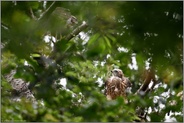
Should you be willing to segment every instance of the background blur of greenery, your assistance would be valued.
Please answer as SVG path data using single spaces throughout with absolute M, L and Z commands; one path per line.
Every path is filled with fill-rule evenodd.
M 34 20 L 30 11 L 30 7 L 37 18 L 39 18 L 40 14 L 46 10 L 53 2 L 1 2 L 1 10 L 2 14 L 1 19 L 1 43 L 2 59 L 1 66 L 2 70 L 1 83 L 1 121 L 66 121 L 64 122 L 93 121 L 105 122 L 110 121 L 132 121 L 136 119 L 136 107 L 140 107 L 144 108 L 146 112 L 151 109 L 147 116 L 147 120 L 154 122 L 164 121 L 165 115 L 170 112 L 182 112 L 183 106 L 183 101 L 175 95 L 183 89 L 182 75 L 183 61 L 183 2 L 118 2 L 95 2 L 55 2 L 54 7 L 63 7 L 69 9 L 72 14 L 78 18 L 78 26 L 85 20 L 88 25 L 87 29 L 83 30 L 83 35 L 90 39 L 88 40 L 77 36 L 69 41 L 61 41 L 60 55 L 63 55 L 62 59 L 58 60 L 57 63 L 62 70 L 60 74 L 53 72 L 49 69 L 44 69 L 33 62 L 30 58 L 30 54 L 34 52 L 39 52 L 48 56 L 51 54 L 51 46 L 43 40 L 43 36 L 47 30 L 43 24 L 49 18 L 44 18 L 39 21 Z M 107 101 L 102 91 L 104 87 L 97 82 L 106 79 L 110 71 L 114 66 L 118 66 L 131 81 L 133 83 L 132 94 L 129 98 L 134 101 L 129 104 L 124 104 L 121 97 L 113 101 Z M 32 82 L 36 80 L 35 75 L 43 75 L 43 79 L 50 79 L 50 85 L 46 84 L 40 80 L 40 83 L 33 88 L 34 95 L 38 102 L 43 103 L 33 104 L 24 100 L 20 102 L 13 102 L 7 97 L 11 96 L 10 92 L 11 88 L 4 78 L 3 75 L 15 68 L 17 69 L 17 76 L 27 81 Z M 147 70 L 146 63 L 149 63 L 149 67 L 155 72 L 156 78 L 159 86 L 143 98 L 133 95 L 144 81 L 146 75 L 145 72 Z M 66 89 L 60 85 L 55 91 L 51 86 L 54 81 L 59 83 L 61 78 L 66 78 L 67 82 Z M 169 92 L 169 96 L 155 102 L 156 96 L 160 99 L 163 92 Z M 132 57 L 136 58 L 137 69 L 128 67 L 133 64 Z M 173 115 L 179 123 L 183 121 L 182 115 Z M 174 100 L 178 103 L 172 105 L 169 103 Z M 159 108 L 160 103 L 164 104 L 165 108 Z M 26 60 L 30 66 L 23 65 Z

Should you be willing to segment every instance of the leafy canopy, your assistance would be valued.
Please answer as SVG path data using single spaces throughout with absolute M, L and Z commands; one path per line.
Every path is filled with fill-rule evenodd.
M 131 121 L 140 120 L 136 112 L 137 107 L 143 108 L 145 112 L 149 112 L 144 120 L 155 122 L 163 121 L 166 114 L 170 112 L 182 112 L 182 100 L 176 95 L 182 90 L 183 42 L 183 31 L 182 27 L 183 23 L 183 5 L 181 1 L 173 2 L 127 2 L 123 1 L 115 2 L 77 2 L 68 2 L 60 1 L 54 3 L 50 1 L 44 2 L 11 2 L 1 1 L 1 8 L 2 12 L 1 21 L 1 42 L 2 60 L 1 64 L 2 72 L 1 80 L 2 96 L 2 116 L 1 121 L 41 121 L 45 122 L 54 121 L 76 122 L 81 121 L 99 121 L 103 122 L 114 121 Z M 103 93 L 103 82 L 109 75 L 110 70 L 117 67 L 122 69 L 124 73 L 133 82 L 132 93 L 129 97 L 132 102 L 126 105 L 121 97 L 116 100 L 111 101 L 107 101 Z M 12 68 L 17 70 L 15 77 L 24 79 L 27 82 L 36 83 L 32 90 L 38 103 L 34 104 L 23 99 L 19 102 L 13 102 L 7 97 L 11 97 L 11 87 L 4 77 L 5 74 L 9 73 Z M 71 14 L 75 16 L 78 20 L 78 24 L 72 28 L 66 27 L 65 22 L 62 17 L 54 18 L 52 13 L 56 7 L 62 7 L 70 10 Z M 143 97 L 133 95 L 139 88 L 142 83 L 146 80 L 150 83 L 152 81 L 146 79 L 149 74 L 149 70 L 153 71 L 155 79 L 155 85 L 149 93 Z M 38 61 L 34 60 L 33 57 L 37 57 L 41 55 L 48 57 L 57 64 L 49 64 L 47 68 L 39 65 Z M 85 21 L 88 26 L 70 40 L 66 40 L 68 35 L 75 29 L 81 25 Z M 173 114 L 177 121 L 183 122 L 182 116 Z M 61 79 L 66 79 L 66 86 L 61 85 Z M 60 29 L 64 32 L 60 34 L 56 35 Z M 52 39 L 45 41 L 46 36 Z M 164 104 L 164 108 L 160 108 L 160 104 Z M 173 100 L 177 103 L 172 105 Z M 33 53 L 41 54 L 37 56 Z M 169 96 L 165 96 L 167 92 Z

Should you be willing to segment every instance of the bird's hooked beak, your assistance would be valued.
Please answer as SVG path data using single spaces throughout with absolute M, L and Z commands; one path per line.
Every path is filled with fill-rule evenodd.
M 111 70 L 111 74 L 114 75 L 116 75 L 116 72 L 113 70 Z
M 114 77 L 115 75 L 115 74 L 114 70 L 111 70 L 111 73 Z

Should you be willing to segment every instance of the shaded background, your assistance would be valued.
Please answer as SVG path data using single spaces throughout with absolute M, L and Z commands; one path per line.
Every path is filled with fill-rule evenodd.
M 1 15 L 1 42 L 2 60 L 1 64 L 2 72 L 1 93 L 2 91 L 1 102 L 2 107 L 1 116 L 1 121 L 59 121 L 63 122 L 94 121 L 104 122 L 111 121 L 125 121 L 129 122 L 142 119 L 145 121 L 158 122 L 166 121 L 165 116 L 169 113 L 179 122 L 183 122 L 182 113 L 182 100 L 179 94 L 183 89 L 183 76 L 182 78 L 183 68 L 183 2 L 124 2 L 126 1 L 118 2 L 56 2 L 52 5 L 53 2 L 3 2 L 1 4 L 2 17 Z M 133 101 L 128 104 L 123 103 L 123 97 L 116 100 L 107 102 L 103 92 L 103 81 L 110 75 L 110 71 L 114 68 L 120 68 L 131 81 L 133 85 L 132 92 L 129 97 Z M 27 102 L 23 99 L 19 102 L 13 102 L 7 97 L 12 97 L 11 87 L 4 78 L 5 74 L 9 73 L 12 68 L 17 70 L 15 77 L 24 79 L 26 82 L 35 83 L 34 87 L 31 89 L 38 103 L 34 104 Z M 56 7 L 61 7 L 69 9 L 70 13 L 78 19 L 78 24 L 70 28 L 66 28 L 64 17 L 55 18 L 52 14 Z M 45 68 L 32 59 L 30 54 L 35 53 L 40 53 L 46 57 L 52 56 L 52 60 L 56 61 L 57 66 Z M 89 26 L 76 36 L 70 40 L 56 36 L 56 30 L 61 31 L 62 37 L 65 37 L 81 24 L 84 20 Z M 155 85 L 146 95 L 138 96 L 133 95 L 140 87 L 143 82 L 152 83 Z M 51 36 L 58 42 L 53 45 L 58 51 L 53 50 L 52 41 L 46 41 L 45 36 Z M 140 118 L 136 112 L 137 108 L 142 108 L 146 117 Z M 48 9 L 45 15 L 41 15 Z M 179 115 L 172 112 L 180 112 Z

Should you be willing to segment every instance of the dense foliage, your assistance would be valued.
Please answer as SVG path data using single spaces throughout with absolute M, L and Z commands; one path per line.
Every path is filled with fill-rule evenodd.
M 1 4 L 2 17 L 1 15 L 1 42 L 2 60 L 1 65 L 2 71 L 1 80 L 1 121 L 43 121 L 47 122 L 61 121 L 70 122 L 97 121 L 101 122 L 114 121 L 148 121 L 157 122 L 166 121 L 165 116 L 170 114 L 170 117 L 174 117 L 175 121 L 182 122 L 183 110 L 183 97 L 181 93 L 183 89 L 182 75 L 183 59 L 183 2 L 127 2 L 123 1 L 115 2 L 61 2 L 7 2 L 3 1 Z M 125 104 L 122 97 L 111 101 L 107 101 L 103 93 L 104 87 L 103 81 L 110 75 L 110 71 L 114 68 L 120 68 L 131 81 L 133 85 L 132 92 L 128 97 L 130 102 Z M 9 73 L 12 69 L 16 69 L 15 78 L 21 78 L 32 85 L 30 88 L 36 100 L 34 103 L 23 98 L 19 101 L 12 101 L 12 88 L 5 78 L 5 75 Z M 78 23 L 72 26 L 66 26 L 65 23 L 68 20 L 64 18 L 61 13 L 52 14 L 56 7 L 60 7 L 68 9 L 66 13 L 70 13 L 78 19 Z M 44 63 L 39 63 L 39 57 L 45 57 Z M 75 31 L 75 36 L 71 33 L 76 29 L 81 29 L 80 32 Z M 83 28 L 79 28 L 83 23 L 88 25 Z M 66 80 L 66 86 L 62 84 Z M 46 41 L 46 37 L 51 39 Z M 142 84 L 146 85 L 141 88 Z

